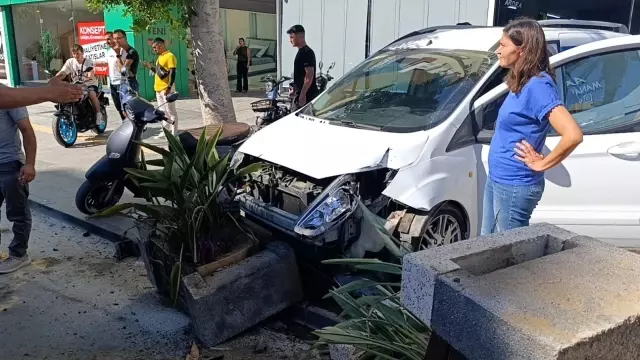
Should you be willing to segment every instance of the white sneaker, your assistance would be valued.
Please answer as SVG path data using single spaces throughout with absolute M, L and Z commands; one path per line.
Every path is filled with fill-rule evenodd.
M 6 274 L 14 272 L 22 268 L 31 264 L 31 260 L 29 256 L 25 255 L 26 256 L 20 257 L 10 256 L 9 258 L 1 262 L 0 263 L 0 274 Z
M 98 127 L 102 125 L 103 125 L 104 122 L 103 115 L 100 111 L 99 113 L 96 113 L 96 124 Z

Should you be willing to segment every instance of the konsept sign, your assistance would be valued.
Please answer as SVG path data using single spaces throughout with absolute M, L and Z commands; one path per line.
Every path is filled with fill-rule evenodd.
M 79 44 L 84 48 L 84 57 L 91 59 L 94 63 L 95 71 L 96 75 L 104 76 L 108 76 L 108 67 L 106 58 L 107 44 L 105 39 L 106 31 L 104 22 L 79 22 L 77 24 L 79 40 Z

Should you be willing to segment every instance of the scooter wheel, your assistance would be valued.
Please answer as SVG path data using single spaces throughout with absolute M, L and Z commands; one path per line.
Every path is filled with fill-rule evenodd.
M 76 206 L 80 212 L 89 215 L 97 214 L 117 204 L 122 196 L 124 191 L 124 185 L 120 182 L 116 183 L 111 180 L 106 180 L 96 183 L 85 180 L 78 190 L 75 198 Z M 113 186 L 117 186 L 113 191 L 111 197 L 107 199 L 108 194 Z
M 65 116 L 58 116 L 53 118 L 52 125 L 52 132 L 56 141 L 61 145 L 67 148 L 73 146 L 77 140 L 78 134 L 76 125 L 74 121 L 70 119 Z

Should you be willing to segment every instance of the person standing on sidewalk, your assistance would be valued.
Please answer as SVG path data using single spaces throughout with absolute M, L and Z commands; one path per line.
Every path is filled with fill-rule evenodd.
M 489 170 L 484 193 L 481 234 L 486 235 L 511 229 L 528 226 L 533 212 L 543 195 L 545 186 L 544 172 L 559 164 L 573 152 L 583 139 L 582 130 L 562 102 L 556 85 L 555 72 L 550 65 L 548 48 L 543 29 L 537 21 L 530 19 L 513 20 L 505 27 L 496 53 L 501 67 L 508 69 L 506 82 L 509 92 L 499 110 L 494 133 L 491 141 L 488 159 Z M 546 156 L 542 153 L 549 130 L 554 129 L 560 136 L 560 140 L 555 148 Z
M 158 55 L 155 67 L 148 62 L 143 62 L 143 65 L 155 74 L 154 89 L 155 90 L 158 104 L 163 112 L 164 111 L 172 122 L 172 124 L 163 121 L 163 127 L 170 131 L 175 136 L 178 129 L 178 118 L 175 103 L 167 103 L 166 97 L 171 93 L 175 91 L 175 84 L 177 68 L 177 59 L 175 55 L 167 49 L 164 39 L 158 37 L 154 39 L 152 46 L 154 50 Z M 160 138 L 165 135 L 162 133 L 154 138 Z
M 121 55 L 116 55 L 121 72 L 122 75 L 127 77 L 128 82 L 131 89 L 139 93 L 139 84 L 137 80 L 137 72 L 140 60 L 139 54 L 134 48 L 129 45 L 125 31 L 121 29 L 117 29 L 113 31 L 113 38 L 117 44 L 125 53 Z
M 122 57 L 124 55 L 124 51 L 113 38 L 113 32 L 106 32 L 106 39 L 107 43 L 110 48 L 107 50 L 106 57 L 108 65 L 110 88 L 111 95 L 114 105 L 122 120 L 126 119 L 126 115 L 122 107 L 119 91 L 119 86 L 121 82 L 122 78 L 120 71 L 118 56 Z
M 30 121 L 28 111 L 24 106 L 16 108 L 0 110 L 0 205 L 6 202 L 6 218 L 13 223 L 13 239 L 9 246 L 9 257 L 0 263 L 0 274 L 7 274 L 15 271 L 32 263 L 27 252 L 32 223 L 31 212 L 28 198 L 29 192 L 28 185 L 36 176 L 35 164 L 37 148 L 36 137 Z M 24 152 L 23 154 L 20 133 L 24 142 Z
M 316 82 L 316 59 L 314 51 L 307 45 L 305 37 L 305 28 L 301 25 L 294 25 L 287 31 L 292 45 L 298 48 L 298 51 L 294 61 L 294 77 L 295 97 L 292 106 L 292 112 L 302 107 L 312 100 L 317 96 L 319 91 Z
M 233 53 L 237 58 L 237 83 L 236 92 L 248 92 L 248 74 L 251 63 L 250 61 L 251 57 L 250 49 L 246 46 L 244 38 L 239 38 L 239 44 L 235 49 Z

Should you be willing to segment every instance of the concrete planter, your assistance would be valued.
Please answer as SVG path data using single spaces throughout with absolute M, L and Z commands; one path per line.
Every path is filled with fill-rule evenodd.
M 195 272 L 182 278 L 182 290 L 186 299 L 186 308 L 191 318 L 195 333 L 205 346 L 212 347 L 225 341 L 301 300 L 303 295 L 294 252 L 289 246 L 282 242 L 276 242 L 266 245 L 266 249 L 236 264 L 204 277 Z
M 152 222 L 139 222 L 137 225 L 139 236 L 138 243 L 141 255 L 147 271 L 147 275 L 150 281 L 161 295 L 168 297 L 170 292 L 170 274 L 173 264 L 179 261 L 179 258 L 167 249 L 162 242 L 153 231 L 154 227 Z M 221 268 L 233 265 L 245 259 L 254 247 L 254 241 L 248 237 L 243 241 L 237 244 L 230 252 L 214 262 L 197 267 L 185 264 L 183 270 L 185 276 L 197 271 L 203 277 L 209 276 Z M 185 299 L 180 299 L 182 303 Z

